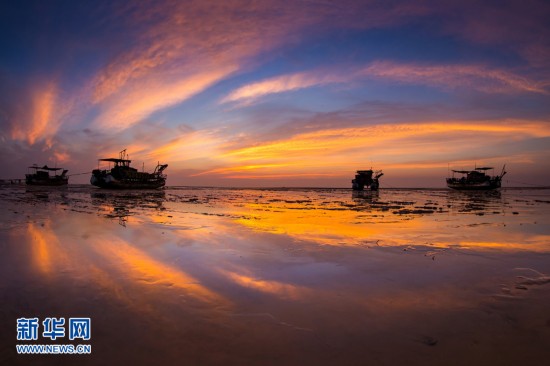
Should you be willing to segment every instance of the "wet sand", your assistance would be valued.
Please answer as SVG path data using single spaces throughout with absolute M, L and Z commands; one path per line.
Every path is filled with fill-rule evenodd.
M 58 189 L 28 189 L 23 186 L 4 186 L 0 188 L 0 261 L 0 364 L 70 364 L 303 365 L 541 365 L 550 361 L 550 190 L 511 189 L 486 193 L 466 193 L 443 190 L 385 190 L 355 194 L 348 190 L 250 190 L 169 188 L 163 191 L 121 192 L 78 186 Z M 92 321 L 92 355 L 17 355 L 15 350 L 17 317 L 90 317 Z

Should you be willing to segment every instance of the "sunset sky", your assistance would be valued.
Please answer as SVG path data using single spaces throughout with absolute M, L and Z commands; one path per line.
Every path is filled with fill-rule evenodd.
M 443 187 L 449 168 L 466 169 L 484 165 L 507 168 L 505 186 L 550 185 L 550 3 L 546 1 L 365 1 L 240 1 L 3 1 L 0 7 L 0 178 L 23 178 L 30 164 L 64 166 L 72 174 L 88 172 L 97 167 L 97 158 L 115 157 L 126 147 L 135 168 L 152 170 L 158 161 L 169 164 L 167 185 L 348 187 L 356 169 L 383 169 L 382 187 Z M 88 183 L 89 174 L 71 176 L 70 183 Z

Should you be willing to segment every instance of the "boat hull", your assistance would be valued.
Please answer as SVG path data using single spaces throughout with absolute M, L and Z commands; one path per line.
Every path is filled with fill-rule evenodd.
M 462 181 L 455 179 L 455 181 L 451 178 L 447 180 L 447 186 L 452 189 L 459 190 L 492 190 L 496 189 L 501 188 L 501 180 L 494 180 L 482 182 L 474 182 Z
M 158 176 L 142 179 L 135 179 L 129 178 L 121 179 L 117 179 L 110 174 L 93 174 L 90 180 L 91 184 L 100 188 L 113 189 L 155 189 L 163 187 L 165 184 L 166 179 L 163 177 L 158 177 Z
M 357 191 L 362 191 L 366 189 L 373 191 L 377 191 L 379 188 L 379 178 L 384 174 L 380 171 L 375 172 L 371 169 L 372 170 L 358 170 L 355 176 L 355 179 L 352 180 L 352 190 Z
M 352 190 L 355 191 L 362 191 L 367 190 L 376 191 L 379 189 L 379 185 L 378 181 L 373 182 L 369 185 L 362 185 L 355 182 L 355 180 L 353 180 L 352 183 Z
M 27 185 L 36 186 L 63 186 L 68 184 L 68 178 L 64 178 L 36 179 L 37 178 L 27 176 L 26 179 L 26 183 Z

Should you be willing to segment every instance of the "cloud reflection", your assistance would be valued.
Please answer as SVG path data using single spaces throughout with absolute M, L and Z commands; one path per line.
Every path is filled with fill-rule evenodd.
M 121 282 L 133 286 L 152 286 L 158 290 L 163 288 L 181 291 L 186 295 L 202 303 L 217 306 L 228 303 L 225 298 L 201 284 L 199 280 L 184 272 L 182 268 L 176 267 L 155 258 L 149 253 L 112 234 L 106 235 L 96 231 L 81 244 L 73 243 L 71 239 L 67 239 L 67 243 L 62 247 L 58 236 L 66 236 L 65 232 L 57 233 L 48 220 L 43 226 L 38 227 L 33 224 L 28 224 L 27 231 L 32 251 L 32 261 L 37 269 L 42 273 L 50 276 L 68 272 L 74 277 L 95 282 L 102 287 L 112 292 L 113 297 L 125 302 L 129 302 L 122 288 Z M 79 230 L 93 230 L 93 226 L 89 227 L 82 227 L 79 222 Z
M 133 246 L 121 239 L 113 238 L 107 241 L 105 237 L 93 242 L 94 247 L 104 258 L 112 263 L 116 263 L 119 270 L 126 274 L 124 276 L 133 281 L 147 285 L 166 285 L 178 289 L 185 290 L 185 293 L 205 303 L 219 303 L 223 302 L 223 298 L 204 286 L 196 279 L 182 271 L 152 257 L 145 252 Z
M 310 290 L 302 286 L 295 285 L 272 280 L 265 280 L 253 277 L 254 276 L 245 275 L 234 272 L 224 271 L 222 274 L 238 285 L 247 288 L 264 293 L 276 296 L 284 299 L 293 300 L 297 300 L 308 295 Z
M 42 274 L 47 275 L 51 275 L 57 264 L 55 261 L 60 254 L 58 253 L 59 246 L 59 242 L 56 235 L 51 230 L 49 226 L 39 229 L 34 224 L 29 223 L 27 227 L 27 231 L 30 239 L 30 243 L 32 243 L 33 262 Z

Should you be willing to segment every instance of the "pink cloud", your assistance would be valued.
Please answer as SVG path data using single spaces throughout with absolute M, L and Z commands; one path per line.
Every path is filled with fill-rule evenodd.
M 244 101 L 245 103 L 253 101 L 261 97 L 266 95 L 291 91 L 321 85 L 349 81 L 349 76 L 325 73 L 317 70 L 313 72 L 305 72 L 279 76 L 258 82 L 246 85 L 235 90 L 222 99 L 221 103 Z
M 343 0 L 337 4 L 313 2 L 290 2 L 283 5 L 277 1 L 250 2 L 242 0 L 232 0 L 214 3 L 202 1 L 181 2 L 161 1 L 140 3 L 119 9 L 116 16 L 121 18 L 136 36 L 132 45 L 115 56 L 91 81 L 91 99 L 104 111 L 96 122 L 103 127 L 117 126 L 122 129 L 132 126 L 156 111 L 181 102 L 232 75 L 250 67 L 257 56 L 285 44 L 296 42 L 312 33 L 338 26 L 369 28 L 393 24 L 413 14 L 425 13 L 425 7 L 407 7 L 381 4 L 375 1 L 360 2 Z M 225 101 L 241 100 L 246 97 L 246 93 L 258 95 L 329 82 L 305 74 L 289 76 L 290 80 L 273 80 L 271 85 L 254 85 L 248 92 L 242 89 Z M 190 82 L 189 91 L 183 86 Z M 196 82 L 195 77 L 204 81 Z
M 105 110 L 96 122 L 103 127 L 118 126 L 122 129 L 131 126 L 154 112 L 183 101 L 242 69 L 252 57 L 287 41 L 286 36 L 294 28 L 303 26 L 307 19 L 298 17 L 293 26 L 281 26 L 282 23 L 291 23 L 292 7 L 283 7 L 275 13 L 271 13 L 276 7 L 270 2 L 252 4 L 236 1 L 213 4 L 202 2 L 154 2 L 145 7 L 138 7 L 131 15 L 136 27 L 143 28 L 139 35 L 135 46 L 118 55 L 96 75 L 92 82 L 92 100 Z
M 488 93 L 507 93 L 528 92 L 544 94 L 550 93 L 544 88 L 550 84 L 546 82 L 536 82 L 507 70 L 478 65 L 461 64 L 439 65 L 427 65 L 389 61 L 375 61 L 362 68 L 360 67 L 341 66 L 331 69 L 318 69 L 305 72 L 282 75 L 242 86 L 233 91 L 222 99 L 220 103 L 239 102 L 241 106 L 247 105 L 265 96 L 323 85 L 338 83 L 349 83 L 372 78 L 421 85 L 425 85 L 447 89 L 464 89 L 475 90 Z M 348 70 L 345 74 L 340 71 L 342 69 Z
M 550 93 L 543 88 L 549 84 L 534 81 L 506 70 L 476 65 L 427 65 L 400 63 L 389 61 L 377 61 L 364 68 L 360 73 L 365 76 L 396 81 L 398 82 L 433 86 L 451 89 L 471 89 L 491 93 L 502 93 L 529 92 L 545 94 Z

